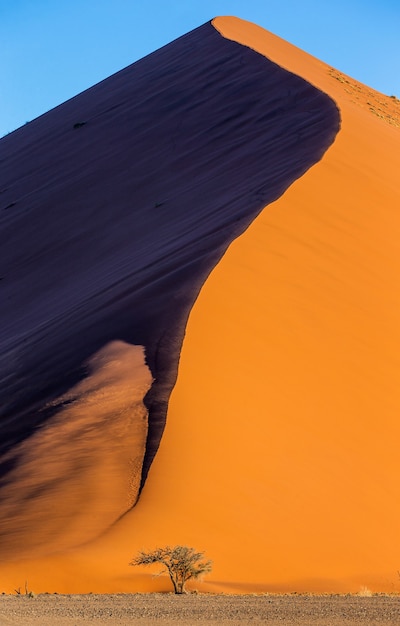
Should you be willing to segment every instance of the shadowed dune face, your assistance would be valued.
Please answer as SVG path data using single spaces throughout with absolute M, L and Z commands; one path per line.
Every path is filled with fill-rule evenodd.
M 91 358 L 87 365 L 87 376 L 54 402 L 54 415 L 27 439 L 13 448 L 10 458 L 17 461 L 2 481 L 2 520 L 0 532 L 4 555 L 21 556 L 52 551 L 61 551 L 92 538 L 97 535 L 133 506 L 138 496 L 147 434 L 147 411 L 142 401 L 153 380 L 144 360 L 144 350 L 140 347 L 114 340 Z
M 0 250 L 1 282 L 0 388 L 3 520 L 2 546 L 7 544 L 10 556 L 28 533 L 32 539 L 25 543 L 25 553 L 44 548 L 40 525 L 61 547 L 85 541 L 111 524 L 135 502 L 139 478 L 143 483 L 163 432 L 168 398 L 174 383 L 187 316 L 205 279 L 233 239 L 241 234 L 264 206 L 279 197 L 291 183 L 321 158 L 339 129 L 339 113 L 332 100 L 302 79 L 286 71 L 250 49 L 224 38 L 208 23 L 25 126 L 1 141 L 0 222 L 2 245 Z M 144 399 L 149 414 L 148 437 L 142 400 L 152 377 L 155 381 Z M 110 488 L 104 502 L 99 488 L 105 476 Z M 148 372 L 140 346 L 144 349 Z

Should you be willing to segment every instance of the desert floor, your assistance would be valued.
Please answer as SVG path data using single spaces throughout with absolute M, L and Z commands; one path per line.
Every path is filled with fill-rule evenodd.
M 35 597 L 4 595 L 0 600 L 0 625 L 47 626 L 61 625 L 76 626 L 94 623 L 98 626 L 152 625 L 199 624 L 250 624 L 254 626 L 261 624 L 292 626 L 342 626 L 351 625 L 387 626 L 400 624 L 400 597 L 385 595 L 366 597 L 346 595 L 216 595 L 206 594 L 179 596 L 167 594 L 68 595 L 42 594 Z

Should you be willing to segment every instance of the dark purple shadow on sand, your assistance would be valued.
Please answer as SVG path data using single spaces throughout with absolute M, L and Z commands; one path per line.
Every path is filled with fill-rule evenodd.
M 328 96 L 250 49 L 222 37 L 209 22 L 81 94 L 1 140 L 0 144 L 0 300 L 0 367 L 1 453 L 9 452 L 55 412 L 42 408 L 84 376 L 83 362 L 110 340 L 117 339 L 145 346 L 148 363 L 156 381 L 146 398 L 150 423 L 142 483 L 157 450 L 164 427 L 169 396 L 175 381 L 186 321 L 201 286 L 232 240 L 242 233 L 265 205 L 277 199 L 292 183 L 321 158 L 337 134 L 341 120 L 335 104 Z M 6 481 L 9 467 L 24 460 L 9 458 L 3 468 L 2 481 Z

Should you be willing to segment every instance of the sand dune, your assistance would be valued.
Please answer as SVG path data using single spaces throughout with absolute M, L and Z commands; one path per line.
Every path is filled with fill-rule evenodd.
M 217 591 L 298 590 L 357 590 L 362 584 L 388 591 L 396 587 L 400 556 L 396 541 L 400 513 L 397 501 L 398 367 L 399 185 L 399 103 L 365 87 L 256 26 L 234 18 L 217 18 L 32 123 L 0 143 L 8 168 L 3 187 L 4 279 L 1 284 L 7 305 L 2 324 L 2 406 L 8 408 L 5 436 L 5 489 L 18 504 L 24 458 L 11 456 L 17 442 L 32 454 L 36 424 L 49 429 L 63 423 L 63 413 L 42 410 L 86 383 L 83 363 L 111 341 L 143 347 L 154 384 L 145 401 L 150 415 L 144 478 L 159 443 L 168 400 L 180 358 L 178 379 L 170 400 L 166 430 L 137 505 L 98 540 L 57 556 L 23 558 L 11 540 L 10 564 L 3 569 L 3 580 L 16 587 L 19 575 L 39 590 L 78 591 L 146 590 L 168 588 L 167 582 L 126 566 L 136 549 L 183 541 L 206 551 L 215 569 L 202 588 Z M 119 470 L 98 467 L 99 482 L 105 474 L 111 490 L 126 479 Z M 121 513 L 121 496 L 104 517 L 103 529 Z M 138 370 L 142 399 L 151 376 L 143 363 Z M 35 536 L 34 516 L 15 520 L 16 525 Z M 99 532 L 82 521 L 81 541 Z M 144 443 L 137 443 L 135 458 L 140 459 Z M 100 496 L 92 511 L 102 510 Z M 82 483 L 90 495 L 91 480 Z

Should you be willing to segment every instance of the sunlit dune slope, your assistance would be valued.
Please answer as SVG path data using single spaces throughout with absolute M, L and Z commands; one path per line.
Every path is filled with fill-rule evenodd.
M 399 314 L 400 238 L 400 139 L 398 103 L 342 75 L 317 60 L 255 26 L 233 18 L 218 18 L 213 23 L 219 32 L 259 51 L 333 96 L 340 109 L 343 127 L 322 160 L 292 185 L 278 201 L 265 209 L 240 238 L 236 239 L 207 280 L 191 312 L 181 356 L 178 381 L 171 397 L 166 432 L 137 507 L 100 541 L 64 562 L 71 573 L 82 561 L 85 584 L 106 588 L 105 578 L 114 589 L 168 589 L 168 583 L 127 567 L 127 562 L 137 549 L 181 541 L 205 550 L 214 561 L 214 570 L 200 589 L 242 591 L 270 590 L 357 591 L 362 587 L 389 591 L 398 590 L 400 506 L 399 404 L 400 342 Z M 377 105 L 389 112 L 385 119 L 376 115 Z
M 121 532 L 141 530 L 141 541 L 129 541 L 132 548 L 182 540 L 205 549 L 216 565 L 206 589 L 259 590 L 357 591 L 363 586 L 389 591 L 398 590 L 400 505 L 399 405 L 400 343 L 399 313 L 400 239 L 400 102 L 372 91 L 254 25 L 232 18 L 217 18 L 213 25 L 225 36 L 241 42 L 301 76 L 333 97 L 341 110 L 342 129 L 324 158 L 271 206 L 267 207 L 241 238 L 235 241 L 207 281 L 191 313 L 181 357 L 178 380 L 172 396 L 166 434 L 138 507 L 125 522 Z
M 28 567 L 26 560 L 68 550 L 97 537 L 134 505 L 156 450 L 164 425 L 168 398 L 175 380 L 187 316 L 203 283 L 232 240 L 241 235 L 262 208 L 282 195 L 292 183 L 323 157 L 339 130 L 339 113 L 333 101 L 306 81 L 286 71 L 249 48 L 223 38 L 211 24 L 206 24 L 25 126 L 1 140 L 0 223 L 2 242 L 0 252 L 1 282 L 0 389 L 1 431 L 0 537 L 2 560 L 22 558 L 31 583 L 69 585 L 78 591 L 86 588 L 83 552 L 68 584 L 67 563 L 61 560 L 57 574 L 35 562 Z M 114 564 L 106 559 L 97 571 L 105 588 L 110 588 Z M 129 535 L 141 542 L 141 524 Z M 217 433 L 209 433 L 219 449 Z M 168 467 L 175 465 L 173 450 Z

